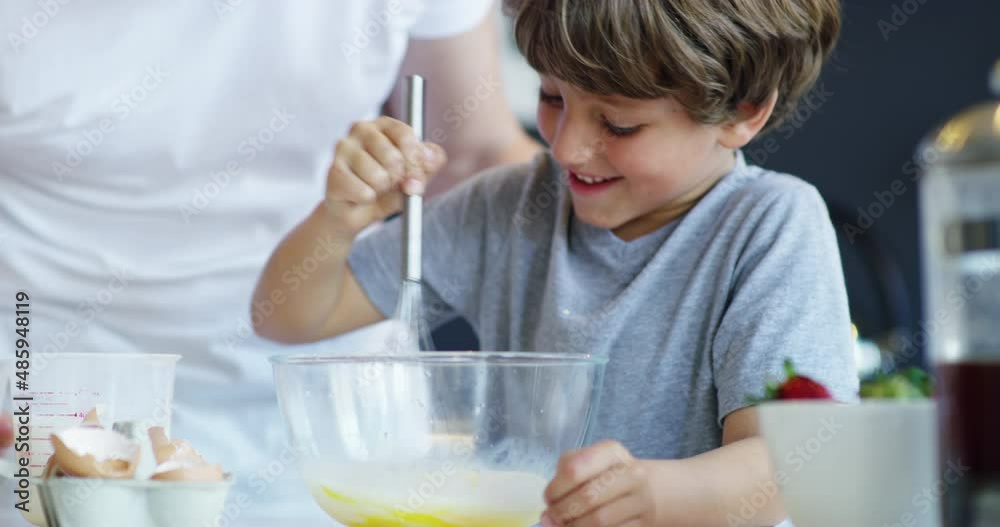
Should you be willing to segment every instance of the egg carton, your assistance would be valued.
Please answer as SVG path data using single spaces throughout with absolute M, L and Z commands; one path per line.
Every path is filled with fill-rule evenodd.
M 35 484 L 42 499 L 45 524 L 49 527 L 184 527 L 215 525 L 223 513 L 227 496 L 233 483 L 228 473 L 223 481 L 192 481 L 122 480 L 64 477 L 35 480 Z

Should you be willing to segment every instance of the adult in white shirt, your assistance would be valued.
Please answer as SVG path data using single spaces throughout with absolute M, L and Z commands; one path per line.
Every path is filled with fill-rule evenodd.
M 77 2 L 69 0 L 0 3 L 0 153 L 0 299 L 5 313 L 13 309 L 15 290 L 28 291 L 32 298 L 32 346 L 36 352 L 164 352 L 184 355 L 178 366 L 173 419 L 174 435 L 192 441 L 209 460 L 219 462 L 239 476 L 234 496 L 244 493 L 251 497 L 240 517 L 260 515 L 299 492 L 291 466 L 275 477 L 273 460 L 287 459 L 267 356 L 290 351 L 255 337 L 246 308 L 260 271 L 276 242 L 317 204 L 335 144 L 355 121 L 377 117 L 403 74 L 418 73 L 427 79 L 427 138 L 445 146 L 450 166 L 428 191 L 431 195 L 483 167 L 528 159 L 538 146 L 521 131 L 499 84 L 499 44 L 493 0 L 177 0 Z M 2 318 L 3 335 L 13 335 L 13 314 Z

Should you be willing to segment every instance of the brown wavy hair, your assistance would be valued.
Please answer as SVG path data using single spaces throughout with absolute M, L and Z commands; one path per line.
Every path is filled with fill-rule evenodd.
M 674 96 L 698 122 L 717 124 L 734 118 L 738 103 L 761 104 L 777 90 L 777 103 L 765 129 L 771 129 L 793 110 L 799 99 L 812 87 L 839 36 L 841 21 L 839 0 L 504 0 L 505 11 L 515 18 L 515 41 L 530 65 L 540 73 L 554 76 L 591 93 L 646 99 Z

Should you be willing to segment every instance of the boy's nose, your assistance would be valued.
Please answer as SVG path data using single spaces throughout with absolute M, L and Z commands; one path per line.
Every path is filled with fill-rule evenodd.
M 585 165 L 602 152 L 605 145 L 600 135 L 588 130 L 584 127 L 571 124 L 564 121 L 559 125 L 550 146 L 553 156 L 563 166 L 569 168 L 579 167 Z

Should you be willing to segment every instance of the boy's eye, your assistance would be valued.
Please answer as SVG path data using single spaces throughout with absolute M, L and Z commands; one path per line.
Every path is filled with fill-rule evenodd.
M 619 137 L 629 136 L 634 134 L 642 128 L 642 125 L 629 127 L 618 126 L 610 122 L 607 118 L 602 116 L 602 125 L 608 133 L 614 136 Z M 541 103 L 556 107 L 562 107 L 563 103 L 563 98 L 559 95 L 547 92 L 541 89 L 539 91 L 539 99 Z
M 611 134 L 617 137 L 621 137 L 633 135 L 641 129 L 641 126 L 624 127 L 616 126 L 604 118 L 603 123 L 604 128 Z
M 558 95 L 548 93 L 543 90 L 539 90 L 539 99 L 542 103 L 555 106 L 561 106 L 562 102 L 562 97 Z

